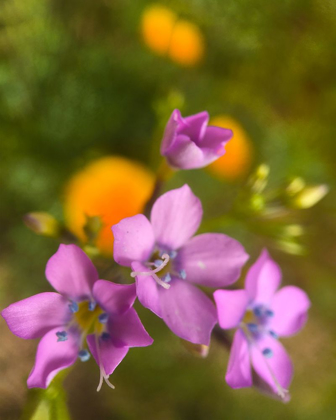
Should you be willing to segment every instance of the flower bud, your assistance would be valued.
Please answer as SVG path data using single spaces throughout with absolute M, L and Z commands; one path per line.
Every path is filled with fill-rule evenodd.
M 60 226 L 58 222 L 54 217 L 49 214 L 45 212 L 32 212 L 24 215 L 23 220 L 27 227 L 37 234 L 39 235 L 51 237 L 57 237 L 60 232 Z
M 286 193 L 290 196 L 294 196 L 297 194 L 301 191 L 302 191 L 306 184 L 305 183 L 304 179 L 300 177 L 297 177 L 292 179 L 286 188 Z
M 329 187 L 323 183 L 319 185 L 306 187 L 300 192 L 296 195 L 293 201 L 293 204 L 296 208 L 305 209 L 312 207 L 322 200 L 329 191 Z
M 283 235 L 287 237 L 298 237 L 303 235 L 304 233 L 304 227 L 298 224 L 292 224 L 284 227 L 283 231 Z
M 267 184 L 270 170 L 269 166 L 266 164 L 260 164 L 254 172 L 249 179 L 248 183 L 252 191 L 256 193 L 261 193 L 265 188 Z
M 292 239 L 290 238 L 287 238 L 283 239 L 278 239 L 276 242 L 276 247 L 286 253 L 294 255 L 303 255 L 305 254 L 305 250 L 303 246 Z

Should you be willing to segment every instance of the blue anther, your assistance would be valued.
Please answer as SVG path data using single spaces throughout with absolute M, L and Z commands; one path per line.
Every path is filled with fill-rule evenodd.
M 70 309 L 72 313 L 74 313 L 78 312 L 79 308 L 78 304 L 77 303 L 73 301 L 73 303 L 72 301 L 69 305 L 69 309 Z
M 262 352 L 263 355 L 267 358 L 271 358 L 273 355 L 273 353 L 271 349 L 267 348 L 265 348 Z
M 162 260 L 158 259 L 157 258 L 154 262 L 155 267 L 157 268 L 162 265 Z
M 90 301 L 88 305 L 88 310 L 90 311 L 94 311 L 94 310 L 96 307 L 96 302 L 92 301 Z
M 273 317 L 274 316 L 274 312 L 271 310 L 266 310 L 266 316 L 271 317 Z
M 168 254 L 171 259 L 174 259 L 177 255 L 177 253 L 174 249 L 172 252 L 171 250 Z
M 278 336 L 274 331 L 270 330 L 269 333 L 273 338 L 278 339 Z
M 103 313 L 99 315 L 98 318 L 99 322 L 103 324 L 106 324 L 108 320 L 108 315 L 107 313 Z
M 105 332 L 104 331 L 101 335 L 101 339 L 104 341 L 108 341 L 111 337 L 109 333 Z
M 253 308 L 253 312 L 256 317 L 261 317 L 263 314 L 263 310 L 262 306 L 255 306 L 257 307 Z
M 247 328 L 253 333 L 254 333 L 258 332 L 259 328 L 257 324 L 251 323 L 247 323 Z
M 184 279 L 182 280 L 186 279 L 187 275 L 186 276 L 186 271 L 183 269 L 179 271 L 179 274 L 180 278 Z
M 162 278 L 163 281 L 167 283 L 169 283 L 171 281 L 171 277 L 170 273 L 166 273 L 168 274 L 165 274 Z
M 66 331 L 59 331 L 55 333 L 57 334 L 56 335 L 58 339 L 57 338 L 57 342 L 62 342 L 67 340 L 68 339 L 68 335 Z
M 83 349 L 78 352 L 78 356 L 80 360 L 80 361 L 85 362 L 89 360 L 91 356 L 89 352 L 87 351 L 89 350 Z

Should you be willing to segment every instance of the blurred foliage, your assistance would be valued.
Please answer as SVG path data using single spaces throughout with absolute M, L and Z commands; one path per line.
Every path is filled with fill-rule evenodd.
M 172 109 L 178 105 L 185 116 L 206 109 L 213 116 L 223 114 L 231 117 L 240 124 L 253 144 L 255 164 L 266 162 L 270 167 L 269 188 L 275 188 L 290 177 L 302 177 L 310 184 L 329 184 L 330 192 L 322 202 L 300 214 L 298 221 L 305 229 L 306 257 L 288 255 L 270 247 L 272 255 L 282 266 L 285 284 L 294 283 L 308 291 L 313 303 L 310 321 L 302 334 L 286 342 L 296 365 L 291 402 L 285 405 L 269 400 L 252 390 L 232 391 L 224 382 L 227 354 L 214 343 L 206 360 L 192 358 L 156 316 L 140 308 L 140 315 L 156 342 L 151 348 L 132 350 L 115 374 L 116 391 L 104 390 L 98 396 L 95 391 L 93 363 L 80 364 L 66 381 L 70 410 L 74 419 L 205 419 L 259 419 L 271 415 L 275 419 L 331 420 L 335 418 L 336 366 L 336 344 L 334 326 L 335 241 L 336 127 L 334 122 L 336 111 L 336 5 L 333 0 L 285 0 L 278 2 L 263 0 L 173 0 L 163 3 L 181 18 L 197 25 L 205 40 L 204 59 L 194 67 L 185 68 L 165 57 L 155 55 L 143 42 L 139 28 L 143 12 L 150 2 L 125 0 L 2 0 L 0 19 L 0 233 L 0 296 L 2 308 L 17 299 L 51 289 L 44 278 L 44 265 L 58 245 L 53 239 L 36 236 L 21 223 L 23 215 L 32 211 L 46 211 L 61 221 L 64 186 L 69 177 L 92 159 L 111 154 L 123 155 L 143 162 L 155 170 L 160 163 L 159 148 L 163 127 Z M 205 171 L 178 172 L 168 183 L 167 188 L 174 188 L 187 181 L 203 202 L 206 222 L 229 211 L 246 179 L 226 184 Z M 10 335 L 2 321 L 1 326 L 5 344 L 0 351 L 0 360 L 7 368 L 0 387 L 4 396 L 0 401 L 0 418 L 15 419 L 25 403 L 25 379 L 33 362 L 33 351 L 28 353 L 26 362 L 14 369 L 11 355 L 23 358 L 16 350 L 22 341 Z M 261 231 L 248 230 L 245 223 L 229 220 L 220 230 L 242 241 L 254 261 L 262 246 L 269 245 Z

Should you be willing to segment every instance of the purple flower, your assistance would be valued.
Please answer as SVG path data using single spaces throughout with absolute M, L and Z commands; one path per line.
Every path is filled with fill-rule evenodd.
M 270 257 L 265 249 L 249 271 L 246 278 L 244 290 L 227 291 L 218 289 L 214 294 L 218 312 L 219 325 L 225 329 L 238 327 L 234 337 L 226 377 L 227 383 L 233 388 L 239 388 L 252 386 L 251 362 L 256 373 L 269 385 L 273 392 L 277 393 L 281 398 L 286 399 L 287 389 L 290 384 L 293 373 L 292 363 L 286 351 L 279 341 L 277 337 L 293 335 L 301 329 L 307 320 L 307 313 L 310 302 L 305 292 L 298 287 L 287 286 L 277 291 L 281 281 L 281 272 L 279 267 Z
M 195 284 L 212 287 L 228 286 L 239 278 L 241 268 L 248 257 L 240 243 L 224 234 L 203 234 L 193 237 L 200 224 L 202 216 L 202 208 L 200 200 L 193 194 L 187 184 L 181 188 L 167 192 L 154 203 L 151 214 L 151 221 L 141 214 L 123 220 L 112 227 L 114 236 L 114 256 L 116 263 L 133 268 L 131 276 L 136 278 L 137 295 L 141 303 L 163 319 L 169 328 L 178 336 L 193 343 L 208 345 L 211 332 L 217 320 L 215 307 L 212 302 Z
M 57 373 L 61 370 L 73 364 L 78 357 L 82 362 L 88 360 L 91 352 L 100 368 L 99 390 L 104 380 L 110 387 L 115 388 L 108 380 L 109 376 L 119 364 L 128 352 L 129 347 L 148 346 L 153 341 L 146 331 L 132 306 L 136 297 L 135 285 L 123 285 L 115 284 L 105 280 L 98 280 L 98 274 L 93 264 L 84 252 L 75 245 L 60 245 L 59 249 L 49 260 L 46 267 L 46 277 L 50 283 L 59 293 L 51 292 L 41 293 L 12 304 L 2 311 L 2 315 L 11 331 L 19 337 L 26 339 L 41 338 L 38 346 L 35 365 L 30 374 L 27 382 L 29 388 L 35 387 L 46 388 Z
M 213 126 L 208 126 L 209 114 L 205 111 L 199 113 L 188 117 L 183 118 L 179 110 L 175 109 L 173 112 L 166 126 L 161 146 L 161 154 L 166 157 L 168 162 L 172 167 L 180 169 L 193 169 L 207 166 L 225 153 L 224 145 L 232 138 L 233 134 L 231 130 Z

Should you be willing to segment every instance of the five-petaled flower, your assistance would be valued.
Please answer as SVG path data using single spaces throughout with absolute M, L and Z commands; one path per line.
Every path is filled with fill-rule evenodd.
M 177 108 L 173 112 L 166 126 L 161 146 L 161 155 L 165 156 L 169 164 L 173 167 L 179 169 L 192 169 L 204 167 L 208 165 L 220 157 L 225 153 L 224 145 L 233 137 L 233 132 L 229 129 L 213 126 L 208 126 L 209 114 L 205 111 L 183 118 Z
M 192 237 L 199 227 L 202 216 L 202 208 L 200 200 L 194 195 L 187 184 L 182 187 L 165 193 L 154 203 L 151 213 L 151 221 L 141 214 L 125 219 L 112 227 L 114 236 L 114 260 L 121 265 L 133 268 L 131 275 L 136 278 L 137 295 L 141 303 L 163 319 L 169 328 L 178 336 L 193 343 L 209 345 L 211 332 L 217 320 L 215 307 L 211 299 L 195 286 L 195 284 L 211 287 L 222 287 L 232 284 L 238 279 L 241 269 L 248 257 L 241 244 L 237 241 L 223 234 L 208 233 Z
M 61 370 L 73 364 L 78 357 L 82 362 L 88 360 L 91 352 L 100 368 L 100 379 L 97 391 L 101 388 L 103 379 L 110 387 L 114 387 L 107 379 L 126 355 L 130 347 L 149 346 L 153 341 L 146 331 L 132 306 L 136 297 L 135 285 L 120 285 L 104 280 L 99 280 L 98 274 L 93 264 L 84 252 L 75 245 L 60 245 L 59 249 L 49 260 L 46 267 L 46 277 L 50 283 L 59 293 L 51 292 L 41 293 L 12 304 L 2 311 L 2 315 L 13 333 L 21 338 L 30 339 L 42 337 L 37 350 L 36 361 L 27 381 L 29 388 L 35 387 L 46 388 L 55 375 Z
M 281 281 L 281 272 L 279 267 L 270 257 L 265 249 L 249 271 L 246 278 L 245 289 L 241 290 L 217 290 L 214 295 L 218 311 L 219 325 L 224 329 L 239 327 L 234 336 L 226 377 L 227 383 L 233 388 L 239 388 L 253 386 L 250 360 L 255 371 L 281 398 L 286 399 L 287 389 L 290 384 L 293 374 L 293 368 L 292 363 L 286 351 L 277 338 L 281 336 L 289 336 L 298 332 L 306 322 L 310 302 L 305 292 L 296 286 L 286 286 L 277 291 Z

